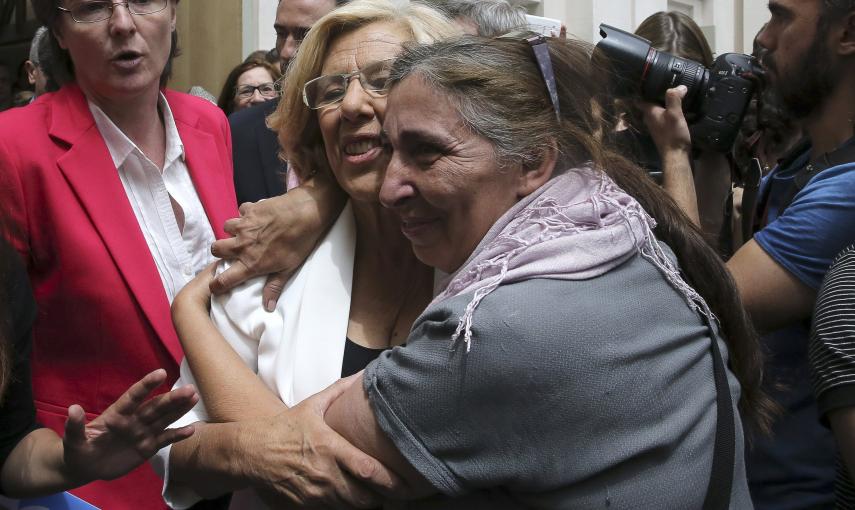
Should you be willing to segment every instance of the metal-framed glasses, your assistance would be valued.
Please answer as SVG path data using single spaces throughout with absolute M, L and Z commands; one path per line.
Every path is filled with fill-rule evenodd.
M 303 101 L 308 108 L 315 110 L 339 104 L 346 95 L 348 86 L 353 77 L 357 77 L 361 86 L 365 92 L 374 97 L 384 97 L 388 92 L 389 73 L 395 58 L 391 58 L 368 64 L 362 68 L 350 73 L 327 75 L 316 78 L 306 83 L 303 89 Z
M 524 30 L 520 31 L 514 31 L 498 37 L 500 39 L 523 40 L 532 48 L 539 70 L 547 89 L 557 120 L 561 121 L 560 107 L 556 81 L 549 52 L 547 39 L 543 36 L 534 32 Z
M 157 13 L 165 9 L 168 4 L 168 0 L 132 0 L 121 2 L 86 0 L 77 1 L 71 8 L 57 7 L 58 10 L 69 13 L 74 21 L 78 23 L 94 23 L 104 21 L 111 18 L 116 7 L 121 5 L 125 6 L 131 15 L 145 15 Z
M 235 87 L 235 93 L 238 98 L 244 100 L 251 98 L 257 90 L 262 97 L 270 99 L 278 96 L 280 92 L 279 82 L 266 82 L 268 83 L 263 83 L 256 86 L 250 85 L 243 85 Z

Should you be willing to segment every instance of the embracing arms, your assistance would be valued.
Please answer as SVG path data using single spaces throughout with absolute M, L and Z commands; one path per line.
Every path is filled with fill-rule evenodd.
M 243 203 L 240 208 L 241 216 L 226 222 L 225 231 L 235 237 L 214 242 L 212 249 L 213 255 L 235 262 L 228 270 L 217 276 L 211 284 L 211 290 L 215 293 L 223 293 L 254 276 L 269 275 L 263 294 L 263 304 L 266 310 L 272 311 L 289 277 L 302 263 L 328 228 L 332 225 L 346 202 L 346 197 L 331 175 L 319 172 L 296 188 L 283 195 L 254 203 Z

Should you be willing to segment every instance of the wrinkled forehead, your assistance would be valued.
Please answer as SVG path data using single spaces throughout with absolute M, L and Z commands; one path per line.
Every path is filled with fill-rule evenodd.
M 374 62 L 395 57 L 402 50 L 402 40 L 400 35 L 378 30 L 366 32 L 358 37 L 347 37 L 353 34 L 345 34 L 335 40 L 330 46 L 322 68 L 322 74 L 343 73 L 354 71 Z

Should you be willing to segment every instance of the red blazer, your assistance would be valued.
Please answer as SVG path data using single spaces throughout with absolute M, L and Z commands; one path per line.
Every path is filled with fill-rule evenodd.
M 107 148 L 95 124 L 85 98 L 77 86 L 69 84 L 56 93 L 45 95 L 30 105 L 0 114 L 0 214 L 5 215 L 11 240 L 24 259 L 40 311 L 34 327 L 33 384 L 39 422 L 61 433 L 69 404 L 81 403 L 89 420 L 99 414 L 129 386 L 150 371 L 162 366 L 169 372 L 169 385 L 175 381 L 183 354 L 170 318 L 169 304 L 156 267 Z M 166 90 L 166 95 L 185 149 L 186 162 L 198 194 L 216 236 L 222 239 L 224 221 L 237 215 L 232 176 L 232 153 L 228 121 L 217 107 L 201 99 Z M 114 482 L 95 482 L 72 492 L 102 509 L 149 509 L 166 508 L 160 495 L 162 483 L 147 464 Z

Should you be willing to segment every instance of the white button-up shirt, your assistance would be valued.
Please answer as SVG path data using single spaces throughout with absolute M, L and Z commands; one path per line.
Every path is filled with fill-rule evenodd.
M 97 105 L 89 101 L 89 107 L 94 117 L 96 125 L 107 146 L 127 196 L 157 268 L 165 291 L 170 303 L 185 284 L 214 259 L 210 252 L 210 246 L 216 239 L 196 191 L 184 160 L 184 148 L 166 98 L 161 93 L 159 102 L 166 133 L 166 147 L 163 172 L 158 168 L 112 121 Z M 175 215 L 178 211 L 184 216 L 183 231 Z M 172 200 L 177 206 L 173 209 Z

